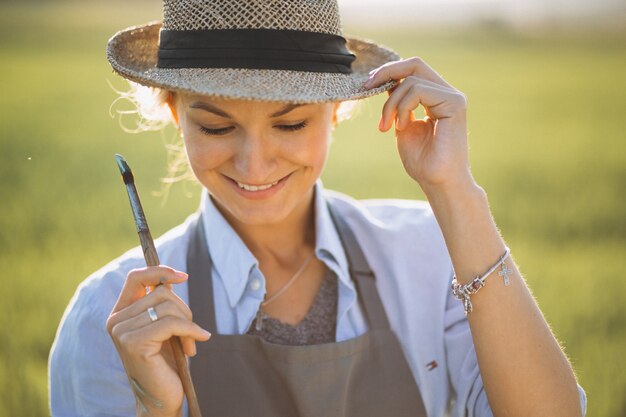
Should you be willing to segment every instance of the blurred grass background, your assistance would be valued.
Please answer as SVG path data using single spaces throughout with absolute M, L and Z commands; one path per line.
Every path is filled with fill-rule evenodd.
M 588 36 L 584 34 L 519 34 L 496 27 L 456 31 L 378 31 L 347 27 L 347 31 L 361 34 L 393 47 L 404 56 L 419 55 L 468 96 L 471 158 L 475 178 L 488 192 L 494 216 L 553 329 L 569 356 L 588 395 L 588 416 L 599 417 L 626 416 L 626 375 L 623 354 L 626 344 L 625 269 L 626 240 L 626 37 L 620 34 Z M 116 95 L 107 82 L 122 90 L 126 84 L 111 72 L 103 53 L 107 38 L 121 28 L 160 17 L 159 2 L 110 2 L 105 4 L 60 2 L 0 4 L 0 265 L 3 287 L 0 325 L 0 416 L 47 416 L 47 356 L 64 309 L 81 279 L 137 243 L 127 200 L 112 154 L 123 153 L 133 168 L 155 237 L 180 222 L 197 207 L 198 188 L 192 185 L 174 185 L 167 200 L 150 193 L 161 189 L 159 179 L 166 175 L 166 154 L 163 144 L 176 138 L 174 130 L 133 135 L 123 132 L 108 110 Z M 359 197 L 423 198 L 417 186 L 406 177 L 397 157 L 393 137 L 376 132 L 383 96 L 363 102 L 359 115 L 338 127 L 324 180 L 326 186 Z

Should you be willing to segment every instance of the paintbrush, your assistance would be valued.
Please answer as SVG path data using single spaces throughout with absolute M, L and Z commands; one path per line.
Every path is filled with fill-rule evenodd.
M 115 158 L 126 187 L 144 256 L 147 266 L 156 266 L 160 264 L 156 250 L 143 210 L 136 187 L 134 183 L 134 177 L 131 170 L 123 156 L 116 154 Z M 175 360 L 179 376 L 180 377 L 187 400 L 191 417 L 202 417 L 188 366 L 186 357 L 182 349 L 180 338 L 174 335 L 170 340 L 171 347 Z M 151 286 L 150 291 L 155 288 Z

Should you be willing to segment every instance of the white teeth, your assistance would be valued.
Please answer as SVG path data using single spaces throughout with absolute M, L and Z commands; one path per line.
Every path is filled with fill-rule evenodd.
M 254 186 L 256 185 L 250 185 L 238 182 L 237 183 L 238 186 L 243 189 L 249 191 L 261 191 L 266 190 L 270 188 L 278 183 L 278 181 L 277 181 L 270 184 L 264 185 Z

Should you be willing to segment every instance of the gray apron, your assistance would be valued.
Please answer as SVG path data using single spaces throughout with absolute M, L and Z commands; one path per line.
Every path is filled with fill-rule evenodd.
M 262 417 L 326 417 L 343 416 L 376 417 L 425 417 L 426 413 L 419 390 L 404 356 L 399 341 L 391 329 L 375 284 L 375 278 L 354 235 L 345 222 L 328 205 L 348 259 L 350 273 L 369 324 L 369 331 L 356 338 L 336 343 L 301 346 L 278 345 L 266 342 L 257 336 L 216 334 L 216 322 L 212 288 L 211 263 L 201 218 L 196 219 L 187 257 L 189 300 L 195 323 L 213 333 L 209 342 L 197 344 L 197 355 L 190 360 L 190 369 L 203 417 Z

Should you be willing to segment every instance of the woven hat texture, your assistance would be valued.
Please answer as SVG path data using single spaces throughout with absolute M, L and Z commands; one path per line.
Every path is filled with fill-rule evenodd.
M 153 22 L 120 31 L 110 39 L 107 48 L 107 57 L 114 70 L 125 78 L 144 85 L 217 97 L 266 101 L 281 101 L 303 103 L 351 100 L 367 97 L 387 90 L 393 86 L 391 82 L 372 90 L 364 90 L 363 85 L 368 78 L 370 71 L 387 62 L 400 59 L 396 52 L 370 41 L 342 35 L 337 0 L 165 0 L 163 8 L 163 22 Z M 292 30 L 322 33 L 343 36 L 347 39 L 347 47 L 356 58 L 352 65 L 352 74 L 282 70 L 227 68 L 157 68 L 157 58 L 160 28 L 171 30 L 257 29 Z

